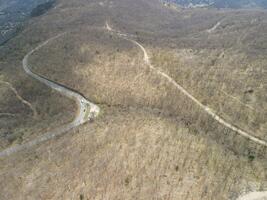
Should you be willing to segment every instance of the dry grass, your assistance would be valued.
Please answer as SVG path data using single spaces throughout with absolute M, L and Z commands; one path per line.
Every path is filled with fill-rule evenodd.
M 205 199 L 235 199 L 241 192 L 266 188 L 266 182 L 260 181 L 266 176 L 262 164 L 243 159 L 222 148 L 211 140 L 205 139 L 200 135 L 191 134 L 187 125 L 166 116 L 160 116 L 152 110 L 144 112 L 143 110 L 129 109 L 109 108 L 101 107 L 106 111 L 104 115 L 92 124 L 87 124 L 69 134 L 54 141 L 47 142 L 33 151 L 26 152 L 1 162 L 1 187 L 3 191 L 0 197 L 4 199 L 16 199 L 22 196 L 29 199 L 59 199 L 78 198 L 82 195 L 86 199 L 154 199 L 194 199 L 198 198 Z M 19 176 L 19 182 L 15 181 Z
M 24 141 L 33 138 L 37 129 L 40 134 L 48 127 L 57 126 L 58 118 L 66 122 L 71 119 L 71 114 L 75 109 L 70 102 L 36 82 L 26 78 L 20 68 L 20 61 L 27 52 L 41 42 L 59 33 L 68 32 L 65 36 L 46 46 L 31 57 L 30 64 L 35 71 L 80 92 L 92 101 L 100 104 L 102 115 L 93 123 L 87 124 L 58 139 L 46 142 L 40 146 L 7 158 L 0 161 L 1 183 L 0 198 L 7 199 L 76 199 L 197 199 L 234 199 L 242 192 L 267 189 L 266 162 L 266 150 L 252 143 L 219 124 L 190 101 L 171 84 L 160 77 L 144 64 L 141 50 L 129 42 L 116 37 L 97 27 L 103 27 L 107 19 L 119 30 L 138 35 L 136 39 L 149 49 L 154 65 L 164 70 L 201 101 L 215 110 L 226 119 L 262 138 L 266 137 L 266 119 L 265 55 L 265 28 L 261 28 L 266 22 L 266 12 L 259 11 L 179 10 L 168 9 L 154 0 L 125 0 L 103 1 L 102 5 L 97 0 L 84 1 L 62 0 L 57 3 L 56 7 L 43 16 L 30 21 L 22 33 L 8 43 L 0 52 L 0 61 L 7 64 L 1 67 L 6 81 L 11 81 L 23 97 L 35 106 L 40 116 L 39 121 L 30 120 L 26 123 L 22 123 L 21 119 L 14 122 L 5 119 L 16 132 L 33 133 L 31 137 L 25 136 Z M 206 31 L 220 20 L 224 20 L 221 26 L 210 35 Z M 6 109 L 11 105 L 21 106 L 15 102 L 5 103 Z M 25 117 L 27 112 L 20 108 Z M 8 100 L 1 98 L 1 102 Z
M 14 116 L 1 115 L 0 120 L 1 125 L 0 131 L 1 143 L 0 148 L 3 149 L 8 147 L 11 145 L 23 143 L 33 139 L 37 136 L 62 124 L 69 122 L 73 119 L 76 106 L 72 100 L 66 99 L 57 93 L 51 90 L 45 86 L 27 76 L 22 69 L 21 60 L 20 56 L 17 57 L 11 54 L 2 58 L 5 60 L 2 62 L 1 69 L 2 67 L 0 81 L 9 82 L 21 98 L 27 101 L 33 108 L 37 112 L 37 116 L 33 116 L 29 107 L 22 103 L 11 89 L 5 85 L 0 84 L 1 89 L 0 94 L 0 113 L 7 113 L 16 114 Z M 18 49 L 16 53 L 18 54 L 22 54 L 23 49 Z M 1 53 L 4 54 L 6 50 L 2 49 Z
M 150 107 L 159 109 L 159 111 L 171 116 L 177 116 L 189 126 L 193 132 L 200 132 L 206 137 L 211 137 L 219 143 L 224 145 L 239 154 L 265 156 L 265 150 L 224 127 L 216 122 L 185 96 L 181 93 L 170 83 L 163 79 L 152 71 L 144 64 L 142 54 L 138 48 L 129 42 L 108 34 L 102 30 L 82 28 L 77 32 L 73 32 L 49 45 L 35 54 L 32 58 L 31 62 L 36 72 L 42 74 L 83 93 L 88 98 L 94 102 L 111 106 L 118 105 L 126 107 L 130 106 L 142 108 Z M 211 82 L 209 77 L 214 77 L 214 73 L 211 69 L 210 76 L 206 73 L 203 77 L 198 75 L 206 70 L 207 65 L 205 64 L 210 62 L 209 58 L 203 61 L 201 56 L 190 55 L 186 50 L 183 54 L 175 54 L 171 51 L 167 51 L 165 55 L 162 50 L 155 51 L 153 59 L 156 66 L 160 66 L 168 72 L 180 83 L 205 104 L 213 106 L 215 111 L 218 106 L 217 102 L 225 102 L 226 98 L 230 99 L 224 95 L 224 99 L 219 99 L 223 95 L 213 97 L 214 90 L 218 94 L 216 88 L 221 86 Z M 248 113 L 246 109 L 244 109 L 232 116 L 230 115 L 244 105 L 237 104 L 238 106 L 231 104 L 227 104 L 219 108 L 224 109 L 221 115 L 235 124 L 245 128 L 248 121 L 246 117 L 253 117 L 252 112 Z M 257 123 L 254 127 L 264 124 L 264 117 L 254 112 Z M 202 63 L 202 68 L 198 67 L 198 59 L 207 63 Z M 224 80 L 212 78 L 220 83 Z M 45 62 L 46 57 L 50 57 L 49 62 Z M 223 81 L 226 86 L 229 81 Z M 179 78 L 175 76 L 179 73 Z M 243 117 L 243 113 L 248 114 Z M 196 88 L 191 91 L 190 88 Z M 191 69 L 195 67 L 195 71 Z M 208 85 L 206 80 L 208 77 Z M 198 84 L 200 87 L 194 86 Z
M 179 83 L 204 104 L 210 107 L 227 120 L 249 132 L 253 135 L 263 139 L 267 139 L 266 133 L 267 129 L 266 125 L 267 105 L 265 99 L 267 98 L 266 93 L 266 86 L 264 83 L 266 75 L 264 68 L 264 59 L 250 60 L 243 54 L 236 52 L 232 52 L 204 51 L 196 51 L 188 49 L 175 51 L 158 49 L 152 51 L 154 65 L 160 68 L 175 79 Z

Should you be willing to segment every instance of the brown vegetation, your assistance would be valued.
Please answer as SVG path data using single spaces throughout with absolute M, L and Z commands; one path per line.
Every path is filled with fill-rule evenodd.
M 267 189 L 266 149 L 247 140 L 215 121 L 168 82 L 149 69 L 143 61 L 142 52 L 130 42 L 104 31 L 105 20 L 109 20 L 116 29 L 132 34 L 148 49 L 154 66 L 163 70 L 171 76 L 204 104 L 209 106 L 228 121 L 258 137 L 266 140 L 266 71 L 265 25 L 267 19 L 265 11 L 250 10 L 242 11 L 193 9 L 189 10 L 168 9 L 156 0 L 121 0 L 107 1 L 63 0 L 57 2 L 54 9 L 42 16 L 29 21 L 23 32 L 4 46 L 0 52 L 0 59 L 7 64 L 1 66 L 4 76 L 3 80 L 11 82 L 21 96 L 31 103 L 37 110 L 39 118 L 34 122 L 27 109 L 10 94 L 5 98 L 0 98 L 4 112 L 14 113 L 10 106 L 22 113 L 22 117 L 12 119 L 2 118 L 15 133 L 25 132 L 25 137 L 20 142 L 28 141 L 46 130 L 70 121 L 75 108 L 70 100 L 64 98 L 37 82 L 26 77 L 20 67 L 21 60 L 28 51 L 43 41 L 59 33 L 68 33 L 38 51 L 30 58 L 29 63 L 33 70 L 42 75 L 82 93 L 85 97 L 99 105 L 101 109 L 100 117 L 93 122 L 86 124 L 55 140 L 49 141 L 37 147 L 1 160 L 1 192 L 0 199 L 16 199 L 22 197 L 30 199 L 65 199 L 69 198 L 86 199 L 208 199 L 234 199 L 243 192 Z M 220 26 L 210 34 L 206 31 L 214 26 L 218 21 L 222 21 Z M 1 89 L 1 94 L 7 93 L 7 89 Z
M 242 192 L 266 188 L 266 183 L 261 181 L 265 174 L 262 164 L 239 157 L 219 146 L 211 140 L 198 135 L 191 134 L 186 124 L 157 113 L 152 110 L 122 109 L 115 107 L 111 108 L 101 106 L 105 114 L 94 123 L 87 124 L 58 139 L 48 142 L 32 151 L 20 153 L 7 160 L 0 163 L 2 175 L 0 188 L 5 188 L 5 192 L 1 193 L 0 197 L 4 199 L 15 199 L 20 196 L 30 199 L 66 199 L 71 198 L 78 199 L 81 194 L 86 199 L 151 199 L 155 198 L 162 199 L 234 199 Z

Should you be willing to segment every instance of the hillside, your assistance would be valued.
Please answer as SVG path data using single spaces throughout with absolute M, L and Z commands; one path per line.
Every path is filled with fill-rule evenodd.
M 267 11 L 259 9 L 238 10 L 220 9 L 183 9 L 166 5 L 156 0 L 104 0 L 57 0 L 49 10 L 29 19 L 20 32 L 0 48 L 1 73 L 0 80 L 0 131 L 1 141 L 0 164 L 0 199 L 172 199 L 176 200 L 203 199 L 235 200 L 239 197 L 250 192 L 267 191 L 267 122 L 267 96 L 266 71 L 267 39 L 266 35 Z M 61 91 L 61 87 L 83 97 L 85 101 L 93 102 L 87 107 L 83 107 Z M 77 123 L 69 128 L 80 112 L 85 112 L 84 123 Z M 24 67 L 25 63 L 35 76 L 30 77 Z M 100 113 L 91 113 L 94 105 L 100 108 Z M 45 85 L 36 78 L 41 77 L 50 84 Z M 60 127 L 66 131 L 56 134 Z M 12 154 L 2 154 L 9 149 Z

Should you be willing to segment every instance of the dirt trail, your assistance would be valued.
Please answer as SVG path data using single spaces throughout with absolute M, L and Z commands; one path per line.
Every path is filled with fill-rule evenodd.
M 112 29 L 106 21 L 106 29 L 111 32 L 116 34 L 121 37 L 122 37 L 127 40 L 130 41 L 139 47 L 143 52 L 144 56 L 144 60 L 147 65 L 158 74 L 162 76 L 168 80 L 170 82 L 180 91 L 185 95 L 188 97 L 195 103 L 199 106 L 206 112 L 210 115 L 212 116 L 212 118 L 228 128 L 232 130 L 246 138 L 254 142 L 263 146 L 267 147 L 267 142 L 263 140 L 257 138 L 246 132 L 227 122 L 219 116 L 213 111 L 208 107 L 204 105 L 194 97 L 168 75 L 160 70 L 160 69 L 155 68 L 151 63 L 150 59 L 146 50 L 141 44 L 134 40 L 129 38 L 128 35 L 123 34 L 117 31 Z M 265 191 L 263 192 L 252 192 L 238 198 L 237 200 L 267 200 L 267 192 Z
M 222 21 L 222 20 L 218 22 L 213 26 L 213 27 L 207 30 L 208 33 L 212 33 L 213 32 L 221 25 Z
M 249 109 L 257 112 L 257 110 L 251 106 L 245 103 L 244 103 L 241 101 L 236 97 L 231 95 L 224 91 L 225 90 L 220 89 L 220 90 L 224 95 L 229 97 L 230 98 L 234 99 L 233 100 L 246 107 L 249 108 Z
M 24 71 L 30 76 L 35 79 L 53 89 L 57 91 L 63 95 L 67 97 L 75 100 L 78 106 L 78 111 L 76 115 L 74 120 L 70 123 L 62 126 L 52 131 L 45 133 L 41 136 L 27 143 L 21 145 L 13 146 L 4 150 L 4 151 L 0 152 L 0 158 L 3 157 L 8 156 L 19 151 L 29 148 L 40 143 L 51 139 L 57 136 L 61 135 L 69 130 L 78 126 L 98 116 L 100 110 L 99 107 L 86 99 L 83 96 L 76 92 L 56 83 L 33 72 L 30 69 L 28 62 L 29 57 L 35 52 L 46 45 L 50 42 L 66 34 L 63 33 L 49 39 L 28 53 L 24 58 L 22 62 Z
M 26 100 L 21 96 L 19 94 L 16 89 L 15 89 L 11 83 L 4 81 L 0 81 L 0 83 L 5 84 L 8 88 L 12 90 L 12 91 L 21 102 L 25 105 L 29 107 L 33 114 L 33 117 L 36 118 L 38 114 L 37 113 L 36 109 L 33 107 L 31 103 Z
M 4 116 L 5 117 L 16 117 L 16 114 L 10 113 L 0 113 L 0 117 Z
M 267 147 L 267 142 L 258 138 L 257 138 L 246 132 L 226 121 L 218 115 L 210 108 L 204 105 L 187 91 L 173 79 L 168 75 L 159 69 L 154 67 L 151 63 L 150 59 L 146 50 L 143 45 L 142 45 L 138 42 L 134 40 L 129 38 L 127 34 L 123 34 L 120 32 L 112 29 L 108 23 L 107 21 L 106 24 L 106 29 L 111 32 L 116 34 L 121 37 L 129 41 L 130 41 L 136 45 L 143 51 L 145 63 L 154 71 L 158 74 L 165 78 L 171 83 L 180 91 L 189 98 L 195 103 L 199 106 L 215 120 L 221 124 L 235 132 L 252 141 L 260 145 Z M 127 35 L 126 36 L 126 37 L 123 36 Z

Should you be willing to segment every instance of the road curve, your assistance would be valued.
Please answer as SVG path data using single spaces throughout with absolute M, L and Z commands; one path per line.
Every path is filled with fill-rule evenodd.
M 124 34 L 111 28 L 107 21 L 106 24 L 106 29 L 111 32 L 116 34 L 120 37 L 129 41 L 130 41 L 136 45 L 143 51 L 144 57 L 144 62 L 154 71 L 158 74 L 165 78 L 171 83 L 180 91 L 189 98 L 200 107 L 207 113 L 215 120 L 224 126 L 228 128 L 246 138 L 260 145 L 267 147 L 267 142 L 261 139 L 257 138 L 246 132 L 226 121 L 218 115 L 210 108 L 204 105 L 193 96 L 180 85 L 173 79 L 168 75 L 159 69 L 155 68 L 151 63 L 150 59 L 146 50 L 143 45 L 142 45 L 138 42 L 134 40 L 129 38 L 127 34 Z
M 0 158 L 7 156 L 22 150 L 26 149 L 43 142 L 51 139 L 57 136 L 61 135 L 69 130 L 95 118 L 100 113 L 100 108 L 96 105 L 86 99 L 80 94 L 63 86 L 58 84 L 31 71 L 28 62 L 29 57 L 35 52 L 46 45 L 50 42 L 66 34 L 67 33 L 63 33 L 49 39 L 32 50 L 25 56 L 22 62 L 24 71 L 30 76 L 35 79 L 49 87 L 57 91 L 63 95 L 67 97 L 75 100 L 78 106 L 78 110 L 74 120 L 70 124 L 64 125 L 49 132 L 44 133 L 43 135 L 29 142 L 24 144 L 11 147 L 4 150 L 0 153 Z

